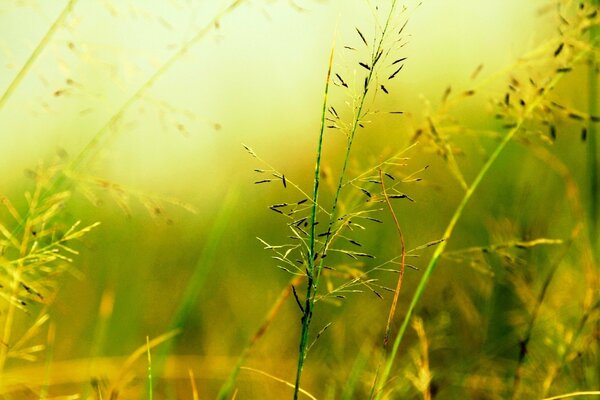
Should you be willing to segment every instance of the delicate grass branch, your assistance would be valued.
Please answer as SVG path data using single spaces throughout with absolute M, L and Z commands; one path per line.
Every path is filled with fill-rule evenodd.
M 386 203 L 394 221 L 397 232 L 398 232 L 401 258 L 400 263 L 399 274 L 396 287 L 387 320 L 384 341 L 384 349 L 387 349 L 392 321 L 394 317 L 403 280 L 405 269 L 406 250 L 404 236 L 401 227 L 386 190 L 385 180 L 381 168 L 379 171 L 379 175 L 382 186 L 382 190 Z
M 589 396 L 600 396 L 600 391 L 579 391 L 577 392 L 573 392 L 555 396 L 551 397 L 544 398 L 543 400 L 557 400 L 576 397 Z
M 69 0 L 61 12 L 40 41 L 29 57 L 25 62 L 15 77 L 4 92 L 0 98 L 0 112 L 5 104 L 15 91 L 21 82 L 29 72 L 32 66 L 42 53 L 58 29 L 63 23 L 74 7 L 78 0 Z
M 315 281 L 315 270 L 316 252 L 315 247 L 316 235 L 317 209 L 320 179 L 322 148 L 323 140 L 326 124 L 326 115 L 331 74 L 333 63 L 335 40 L 330 53 L 330 54 L 325 86 L 324 98 L 321 119 L 321 124 L 318 141 L 316 167 L 315 165 L 314 186 L 312 200 L 312 207 L 310 216 L 309 237 L 309 242 L 307 276 L 307 287 L 304 311 L 302 318 L 302 326 L 296 375 L 294 390 L 294 399 L 297 400 L 300 387 L 301 377 L 307 353 L 307 349 L 309 336 L 309 329 L 312 317 L 314 302 L 314 297 L 313 290 L 316 292 L 318 281 Z M 317 273 L 317 276 L 320 272 L 320 267 Z

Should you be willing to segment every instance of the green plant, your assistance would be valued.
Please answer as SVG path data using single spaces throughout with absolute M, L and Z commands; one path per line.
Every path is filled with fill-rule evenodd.
M 281 268 L 295 275 L 306 277 L 306 294 L 302 300 L 292 285 L 293 293 L 302 314 L 300 340 L 294 391 L 294 398 L 298 397 L 304 365 L 310 345 L 310 329 L 316 303 L 330 296 L 343 299 L 345 293 L 360 292 L 355 286 L 364 285 L 380 297 L 375 280 L 367 278 L 367 273 L 360 273 L 357 277 L 322 295 L 317 295 L 325 264 L 324 259 L 331 253 L 341 253 L 354 258 L 374 258 L 368 253 L 333 247 L 334 239 L 343 239 L 356 246 L 362 246 L 356 240 L 344 236 L 344 231 L 352 231 L 353 227 L 363 228 L 353 220 L 360 219 L 382 222 L 368 215 L 374 210 L 362 210 L 361 201 L 354 200 L 355 193 L 350 194 L 345 209 L 341 208 L 342 193 L 346 189 L 360 190 L 370 204 L 393 199 L 412 199 L 397 189 L 397 181 L 393 186 L 393 193 L 385 193 L 382 168 L 402 165 L 396 162 L 402 152 L 351 179 L 347 177 L 354 142 L 359 130 L 364 128 L 367 123 L 366 117 L 375 111 L 367 109 L 367 103 L 377 95 L 388 94 L 389 81 L 393 80 L 402 69 L 406 57 L 397 56 L 399 45 L 406 24 L 400 25 L 395 21 L 407 8 L 397 11 L 397 1 L 392 1 L 382 22 L 376 21 L 377 30 L 371 46 L 363 33 L 356 28 L 361 47 L 366 46 L 370 53 L 368 62 L 359 61 L 358 65 L 365 73 L 363 85 L 357 88 L 350 87 L 340 73 L 332 72 L 335 43 L 331 52 L 328 66 L 317 146 L 312 196 L 309 197 L 284 175 L 267 164 L 268 170 L 256 169 L 259 174 L 270 174 L 275 178 L 261 179 L 254 183 L 258 184 L 281 180 L 284 187 L 291 183 L 307 198 L 295 203 L 284 203 L 272 205 L 270 209 L 293 220 L 288 225 L 296 239 L 300 240 L 301 244 L 272 245 L 261 239 L 266 249 L 273 250 L 277 255 L 273 258 L 285 264 Z M 337 184 L 334 190 L 329 212 L 321 203 L 320 198 L 324 134 L 328 130 L 341 130 L 346 136 L 346 146 Z M 342 116 L 329 102 L 329 91 L 331 82 L 345 90 L 356 90 L 356 94 L 350 96 L 352 100 L 351 117 L 347 123 Z M 325 214 L 326 231 L 318 233 L 316 229 L 320 212 Z M 300 206 L 309 202 L 308 216 L 301 216 L 305 209 Z M 316 341 L 327 328 L 328 324 L 314 336 Z M 253 150 L 246 146 L 246 150 L 254 157 L 261 161 Z M 392 174 L 386 170 L 385 179 L 396 180 Z M 394 304 L 388 323 L 388 331 L 394 312 Z M 356 51 L 355 47 L 345 45 L 345 50 Z M 300 251 L 296 260 L 291 260 L 295 251 Z M 382 187 L 383 195 L 379 190 L 370 187 Z M 399 110 L 389 114 L 403 114 Z M 327 269 L 336 269 L 327 265 Z M 404 249 L 402 262 L 404 266 Z

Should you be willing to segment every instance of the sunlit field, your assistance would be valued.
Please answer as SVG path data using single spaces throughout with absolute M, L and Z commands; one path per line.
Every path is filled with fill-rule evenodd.
M 0 399 L 375 399 L 600 399 L 600 194 L 599 128 L 600 6 L 598 0 L 219 0 L 203 1 L 181 0 L 0 1 Z

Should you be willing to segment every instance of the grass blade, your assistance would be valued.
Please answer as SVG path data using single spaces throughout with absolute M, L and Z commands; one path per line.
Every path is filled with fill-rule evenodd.
M 148 336 L 146 337 L 147 359 L 148 363 L 147 378 L 147 382 L 148 400 L 153 400 L 153 386 L 152 369 L 152 365 L 150 347 L 150 341 Z
M 47 31 L 29 57 L 25 62 L 15 77 L 4 92 L 0 98 L 0 110 L 1 110 L 24 78 L 28 73 L 35 62 L 39 57 L 50 41 L 55 33 L 65 20 L 70 13 L 77 2 L 77 0 L 69 0 L 61 12 Z

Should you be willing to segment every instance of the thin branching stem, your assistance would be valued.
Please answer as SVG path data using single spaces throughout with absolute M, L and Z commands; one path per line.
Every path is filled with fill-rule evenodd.
M 296 375 L 294 390 L 294 399 L 296 400 L 299 394 L 301 377 L 305 359 L 306 359 L 309 334 L 309 329 L 312 316 L 314 303 L 313 295 L 313 290 L 316 291 L 316 287 L 314 278 L 316 257 L 316 234 L 317 210 L 320 179 L 321 163 L 323 139 L 325 130 L 329 88 L 335 47 L 335 40 L 331 49 L 327 73 L 321 119 L 321 123 L 317 149 L 317 156 L 315 168 L 314 183 L 310 220 L 309 235 L 308 265 L 307 270 L 307 287 L 304 311 L 302 318 L 302 326 Z
M 388 195 L 382 170 L 379 170 L 379 175 L 382 187 L 382 190 L 386 203 L 394 221 L 395 227 L 398 232 L 401 258 L 398 278 L 396 287 L 387 320 L 384 339 L 384 349 L 387 349 L 392 320 L 395 314 L 398 300 L 403 280 L 405 269 L 406 249 L 404 236 L 398 219 Z
M 384 356 L 387 351 L 388 347 L 392 321 L 396 312 L 397 305 L 403 281 L 405 269 L 406 249 L 404 237 L 400 224 L 387 193 L 387 189 L 383 173 L 380 167 L 379 172 L 379 176 L 382 187 L 382 191 L 385 201 L 394 221 L 395 227 L 398 233 L 400 249 L 400 261 L 399 274 L 395 290 L 386 325 L 383 344 Z M 377 385 L 382 358 L 381 357 L 379 363 L 371 389 L 369 398 L 373 398 Z
M 331 232 L 332 227 L 336 220 L 336 214 L 339 203 L 339 198 L 342 190 L 345 185 L 344 181 L 349 163 L 350 155 L 356 132 L 361 122 L 362 115 L 368 92 L 374 73 L 375 65 L 372 65 L 366 78 L 366 84 L 360 98 L 360 101 L 353 118 L 352 127 L 349 134 L 343 163 L 339 179 L 335 193 L 327 232 Z M 395 10 L 397 1 L 393 0 L 389 13 L 379 41 L 377 47 L 373 49 L 371 58 L 373 62 L 382 49 L 391 20 Z M 326 249 L 331 237 L 327 234 L 323 248 Z M 320 277 L 320 273 L 322 266 L 322 261 L 317 272 L 317 286 Z
M 25 264 L 25 260 L 29 247 L 30 231 L 32 223 L 32 218 L 28 217 L 25 222 L 25 228 L 23 232 L 23 236 L 20 242 L 19 257 L 19 262 L 14 267 L 12 271 L 12 279 L 10 287 L 10 300 L 8 304 L 8 309 L 5 314 L 2 333 L 0 349 L 0 376 L 2 375 L 8 356 L 12 334 L 12 330 L 15 316 L 17 296 L 23 268 Z M 42 185 L 38 183 L 34 192 L 31 197 L 29 208 L 29 215 L 35 215 L 40 199 Z
M 36 47 L 22 66 L 0 98 L 0 110 L 1 110 L 23 80 L 27 75 L 36 61 L 50 42 L 55 33 L 71 12 L 78 0 L 69 0 L 61 12 L 57 17 L 48 30 L 38 43 Z
M 308 349 L 309 330 L 321 274 L 323 266 L 323 257 L 316 263 L 318 255 L 316 248 L 316 234 L 315 229 L 317 213 L 318 193 L 320 178 L 320 167 L 322 151 L 323 136 L 326 124 L 327 101 L 333 60 L 333 46 L 329 62 L 321 121 L 321 125 L 318 144 L 314 183 L 313 200 L 309 238 L 309 252 L 307 272 L 307 290 L 302 321 L 302 328 L 294 394 L 294 399 L 297 400 L 301 376 Z M 369 70 L 366 80 L 366 84 L 354 116 L 352 126 L 349 135 L 343 163 L 330 214 L 327 233 L 322 250 L 324 256 L 332 239 L 331 230 L 336 220 L 336 214 L 340 196 L 349 162 L 350 154 L 355 135 L 360 123 L 370 84 L 373 78 L 375 59 L 382 49 L 384 40 L 391 20 L 394 13 L 397 1 L 393 0 L 392 4 L 378 43 L 374 48 L 371 59 L 373 64 Z

